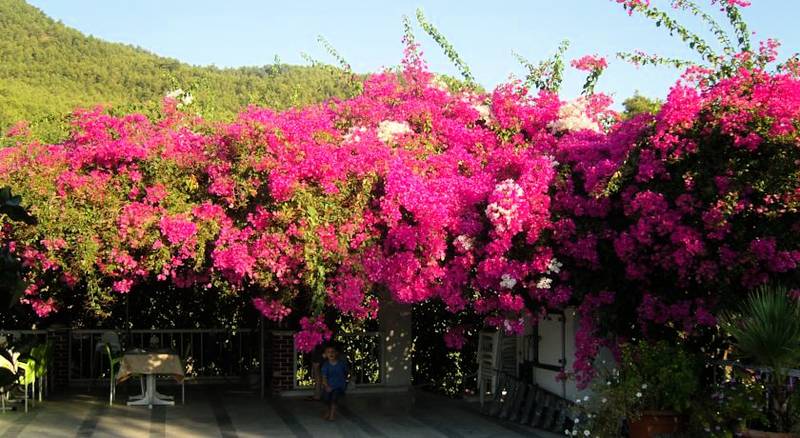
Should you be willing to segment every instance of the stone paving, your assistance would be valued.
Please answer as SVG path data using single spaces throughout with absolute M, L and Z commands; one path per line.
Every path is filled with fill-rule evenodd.
M 323 407 L 320 403 L 287 397 L 262 400 L 248 392 L 225 386 L 186 386 L 187 404 L 170 407 L 129 407 L 120 401 L 109 407 L 101 390 L 56 394 L 32 408 L 28 414 L 17 412 L 0 413 L 0 437 L 221 437 L 225 438 L 274 437 L 510 437 L 551 438 L 555 435 L 488 417 L 478 412 L 476 404 L 453 400 L 420 391 L 380 395 L 350 394 L 345 398 L 338 421 L 331 423 L 321 419 Z M 127 399 L 125 392 L 120 390 L 119 400 Z M 162 392 L 171 393 L 167 386 Z

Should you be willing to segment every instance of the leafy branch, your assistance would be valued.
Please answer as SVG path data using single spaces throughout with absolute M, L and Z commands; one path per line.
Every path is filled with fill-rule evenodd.
M 684 68 L 694 65 L 693 62 L 676 58 L 672 58 L 649 54 L 636 51 L 638 52 L 618 52 L 617 57 L 625 61 L 635 65 L 642 66 L 650 65 L 657 66 L 670 66 L 676 68 Z
M 406 44 L 411 45 L 416 44 L 416 39 L 413 31 L 413 27 L 410 19 L 407 15 L 403 15 L 402 18 L 403 30 L 404 28 L 403 35 L 403 39 Z
M 360 92 L 361 84 L 358 78 L 358 75 L 353 72 L 351 65 L 335 48 L 324 36 L 318 34 L 317 41 L 323 47 L 330 56 L 336 60 L 338 68 L 318 60 L 305 52 L 301 52 L 301 57 L 313 67 L 320 68 L 330 73 L 335 77 L 340 78 L 351 88 L 350 92 L 352 96 Z
M 343 71 L 348 73 L 352 73 L 352 69 L 350 64 L 346 60 L 324 36 L 318 34 L 317 40 L 328 53 L 330 55 L 336 60 L 340 67 Z
M 693 50 L 700 55 L 701 58 L 713 65 L 718 65 L 720 58 L 711 47 L 704 39 L 681 24 L 675 19 L 671 17 L 665 12 L 659 9 L 643 3 L 638 3 L 632 8 L 655 22 L 657 27 L 664 26 L 671 35 L 676 35 Z
M 761 56 L 737 56 L 740 54 L 749 55 L 753 54 L 748 27 L 741 14 L 739 7 L 735 3 L 725 2 L 722 8 L 734 33 L 728 31 L 713 17 L 701 8 L 692 0 L 677 0 L 673 2 L 673 7 L 687 11 L 705 23 L 722 47 L 722 54 L 718 53 L 701 37 L 658 8 L 652 6 L 647 2 L 625 2 L 625 8 L 632 12 L 638 12 L 655 22 L 658 27 L 664 26 L 671 35 L 676 35 L 702 58 L 708 67 L 713 68 L 714 72 L 709 78 L 714 80 L 731 75 L 740 67 L 751 68 L 757 66 L 762 67 L 772 60 Z M 640 65 L 666 65 L 680 68 L 696 64 L 690 61 L 643 54 L 639 52 L 624 52 L 617 55 L 620 59 Z
M 747 52 L 752 52 L 752 49 L 749 30 L 747 25 L 741 14 L 740 10 L 735 4 L 727 3 L 724 8 L 727 17 L 731 25 L 734 29 L 739 45 L 740 51 Z
M 464 62 L 460 56 L 454 48 L 443 35 L 439 32 L 437 28 L 427 21 L 422 9 L 417 9 L 416 14 L 417 20 L 423 29 L 441 48 L 449 59 L 457 68 L 468 85 L 474 86 L 476 83 L 468 65 Z
M 582 95 L 586 96 L 593 95 L 597 83 L 604 70 L 605 69 L 599 68 L 593 68 L 589 73 L 586 79 L 582 88 Z
M 690 0 L 679 0 L 674 3 L 675 7 L 687 10 L 707 24 L 712 32 L 723 47 L 723 51 L 730 56 L 736 52 L 736 48 L 734 47 L 728 34 L 716 20 L 709 14 L 702 9 L 694 2 Z
M 564 55 L 570 44 L 568 40 L 563 40 L 559 45 L 556 52 L 553 56 L 538 63 L 534 64 L 524 57 L 516 52 L 511 51 L 520 64 L 528 70 L 526 77 L 524 82 L 526 86 L 553 92 L 557 92 L 560 88 L 563 80 L 564 60 Z

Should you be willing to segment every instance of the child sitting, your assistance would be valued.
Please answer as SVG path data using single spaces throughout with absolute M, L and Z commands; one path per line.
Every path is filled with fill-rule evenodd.
M 324 390 L 323 394 L 323 398 L 328 405 L 328 408 L 322 418 L 334 422 L 338 399 L 344 396 L 347 384 L 347 366 L 344 360 L 340 360 L 338 350 L 333 346 L 328 346 L 325 350 L 325 356 L 327 360 L 323 364 L 321 370 Z

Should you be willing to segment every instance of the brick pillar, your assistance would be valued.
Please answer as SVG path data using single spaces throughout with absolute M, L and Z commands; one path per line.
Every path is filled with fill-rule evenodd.
M 69 329 L 58 329 L 54 330 L 49 330 L 47 334 L 48 341 L 53 345 L 53 352 L 52 365 L 49 371 L 52 384 L 56 388 L 64 387 L 68 386 L 69 380 L 69 340 L 71 333 Z
M 277 394 L 294 388 L 294 331 L 274 330 L 269 332 L 267 344 L 266 360 L 268 365 L 270 388 L 273 394 Z

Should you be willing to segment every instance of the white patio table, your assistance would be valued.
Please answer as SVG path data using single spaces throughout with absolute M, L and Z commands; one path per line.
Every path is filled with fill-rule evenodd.
M 185 376 L 184 367 L 179 356 L 172 353 L 162 353 L 130 352 L 124 354 L 120 362 L 120 368 L 117 375 L 117 382 L 121 383 L 135 375 L 146 375 L 146 388 L 144 392 L 144 397 L 133 397 L 127 404 L 131 406 L 147 406 L 151 408 L 155 405 L 174 405 L 172 398 L 158 393 L 156 387 L 156 376 L 170 376 L 182 384 Z

